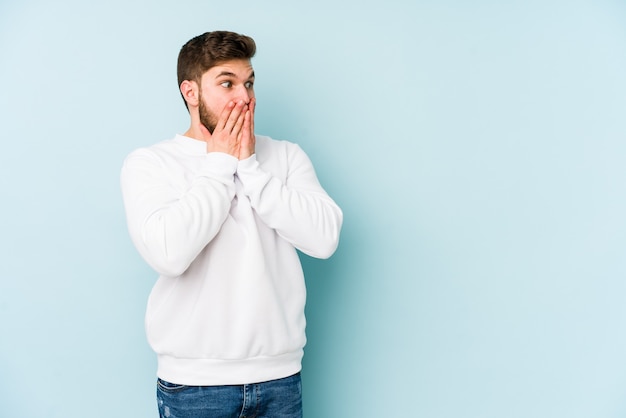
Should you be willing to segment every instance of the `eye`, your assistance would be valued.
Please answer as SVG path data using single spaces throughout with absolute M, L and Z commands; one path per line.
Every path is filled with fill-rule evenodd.
M 232 87 L 232 82 L 230 81 L 225 81 L 220 84 L 220 85 L 225 88 L 229 88 Z
M 249 81 L 245 83 L 245 87 L 248 89 L 252 88 L 254 84 L 254 82 L 253 81 Z

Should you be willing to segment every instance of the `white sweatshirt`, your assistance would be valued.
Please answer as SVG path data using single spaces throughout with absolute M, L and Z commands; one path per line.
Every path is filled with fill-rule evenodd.
M 189 385 L 216 385 L 252 383 L 286 377 L 299 371 L 306 339 L 304 310 L 306 295 L 303 273 L 296 250 L 317 258 L 329 258 L 337 248 L 343 216 L 340 209 L 321 187 L 309 159 L 297 144 L 256 136 L 256 154 L 243 161 L 224 153 L 207 153 L 205 142 L 178 135 L 173 139 L 134 151 L 125 160 L 121 175 L 121 185 L 131 239 L 146 262 L 160 274 L 149 298 L 146 315 L 146 329 L 148 340 L 158 357 L 158 377 L 171 382 Z

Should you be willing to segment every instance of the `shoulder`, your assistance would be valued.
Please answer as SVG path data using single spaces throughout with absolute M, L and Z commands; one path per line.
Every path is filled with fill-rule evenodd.
M 173 161 L 180 161 L 184 155 L 184 151 L 174 137 L 173 139 L 164 140 L 151 145 L 137 148 L 130 152 L 125 158 L 123 162 L 122 169 L 124 171 L 139 169 L 141 170 L 163 168 L 171 165 Z
M 156 154 L 163 152 L 171 152 L 171 150 L 175 148 L 175 139 L 167 139 L 150 145 L 139 147 L 133 150 L 128 154 L 126 158 L 130 158 L 143 155 Z
M 256 152 L 262 156 L 264 155 L 283 156 L 288 157 L 294 153 L 302 153 L 303 151 L 299 145 L 291 141 L 275 139 L 264 135 L 256 135 Z
M 265 136 L 256 135 L 256 150 L 257 160 L 263 169 L 273 172 L 278 178 L 286 179 L 292 173 L 301 170 L 309 170 L 312 164 L 309 158 L 299 145 L 293 142 L 285 140 L 278 140 Z
M 126 158 L 126 160 L 137 158 L 166 158 L 184 159 L 198 155 L 206 154 L 206 145 L 200 141 L 194 140 L 177 134 L 174 138 L 161 141 L 148 146 L 138 148 L 132 151 Z

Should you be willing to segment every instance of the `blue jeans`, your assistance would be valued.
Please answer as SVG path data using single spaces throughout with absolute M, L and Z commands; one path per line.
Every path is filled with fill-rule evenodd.
M 157 384 L 157 399 L 160 418 L 302 418 L 301 375 L 298 373 L 290 377 L 261 383 L 240 385 L 216 386 L 190 386 L 174 384 L 158 379 Z

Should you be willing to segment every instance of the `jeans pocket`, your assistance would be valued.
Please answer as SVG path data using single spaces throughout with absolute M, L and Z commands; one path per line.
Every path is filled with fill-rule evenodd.
M 168 393 L 174 393 L 179 392 L 189 387 L 187 385 L 175 384 L 158 378 L 157 381 L 157 388 L 161 391 Z

